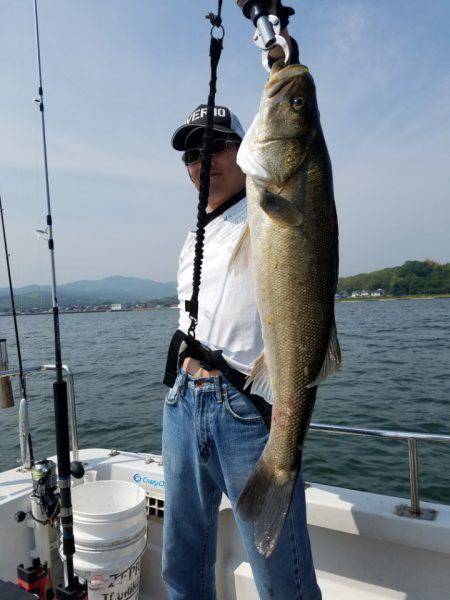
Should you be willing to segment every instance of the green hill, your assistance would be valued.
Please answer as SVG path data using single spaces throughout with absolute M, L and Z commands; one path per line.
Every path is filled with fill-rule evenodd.
M 338 284 L 338 288 L 349 293 L 355 290 L 362 290 L 373 291 L 381 287 L 387 294 L 396 296 L 422 294 L 445 294 L 450 293 L 450 263 L 440 264 L 431 260 L 423 261 L 407 261 L 401 266 L 383 269 L 369 273 L 364 273 L 353 276 L 340 278 Z

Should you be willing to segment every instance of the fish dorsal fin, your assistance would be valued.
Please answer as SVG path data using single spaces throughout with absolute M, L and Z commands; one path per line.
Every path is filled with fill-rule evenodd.
M 251 371 L 246 380 L 244 389 L 247 389 L 251 384 L 251 393 L 260 396 L 270 404 L 274 404 L 276 398 L 271 384 L 264 353 L 263 351 L 253 363 Z
M 313 382 L 312 382 L 306 387 L 311 388 L 316 386 L 330 375 L 334 373 L 339 369 L 341 362 L 341 354 L 335 322 L 334 321 L 331 329 L 327 348 L 323 364 L 319 373 Z
M 247 223 L 244 228 L 230 259 L 228 267 L 228 271 L 236 275 L 244 273 L 248 268 L 250 263 L 251 255 L 250 230 L 248 223 Z

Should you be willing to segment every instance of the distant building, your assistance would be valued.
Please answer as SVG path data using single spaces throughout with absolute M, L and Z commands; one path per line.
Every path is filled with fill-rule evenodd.
M 371 294 L 368 291 L 364 290 L 354 290 L 351 295 L 351 298 L 357 298 L 370 297 Z
M 111 305 L 111 311 L 121 311 L 122 309 L 122 304 L 120 303 L 114 303 L 112 304 Z
M 379 288 L 376 290 L 371 292 L 371 296 L 374 297 L 379 297 L 384 295 L 385 294 L 385 290 L 381 288 Z

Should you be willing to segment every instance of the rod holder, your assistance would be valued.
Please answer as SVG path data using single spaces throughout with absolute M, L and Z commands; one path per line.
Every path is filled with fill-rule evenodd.
M 68 386 L 68 397 L 70 414 L 70 418 L 72 441 L 72 460 L 76 461 L 79 460 L 79 451 L 77 425 L 76 408 L 74 377 L 70 368 L 66 365 L 62 365 L 62 370 L 66 375 Z M 57 367 L 53 364 L 43 364 L 45 365 L 38 366 L 26 367 L 23 371 L 24 375 L 35 373 L 45 373 L 55 371 Z M 0 370 L 0 382 L 6 378 L 19 375 L 20 371 L 15 369 L 5 370 Z
M 11 377 L 0 378 L 0 408 L 4 409 L 6 408 L 10 408 L 14 406 L 14 398 L 11 380 Z M 9 370 L 9 365 L 6 342 L 6 339 L 2 338 L 0 341 L 0 371 L 5 371 Z

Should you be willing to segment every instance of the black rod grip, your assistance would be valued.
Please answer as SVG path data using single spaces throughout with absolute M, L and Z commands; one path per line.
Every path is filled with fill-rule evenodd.
M 58 464 L 58 475 L 60 479 L 65 479 L 70 478 L 70 456 L 69 433 L 68 407 L 67 396 L 67 384 L 65 380 L 54 382 L 53 387 L 55 422 L 57 456 Z

